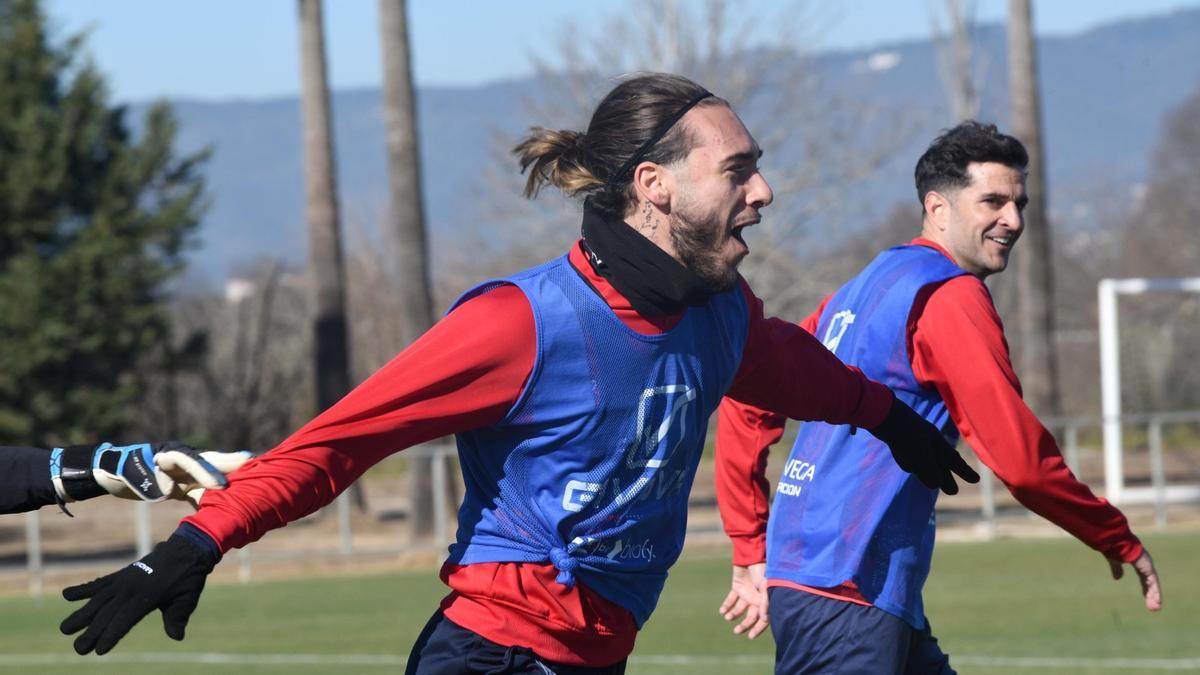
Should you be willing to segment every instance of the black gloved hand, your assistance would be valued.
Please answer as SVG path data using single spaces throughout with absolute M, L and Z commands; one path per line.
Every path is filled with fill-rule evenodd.
M 162 610 L 164 630 L 173 640 L 182 640 L 188 619 L 196 607 L 207 577 L 214 567 L 212 556 L 180 535 L 173 535 L 141 559 L 118 571 L 84 584 L 65 588 L 62 595 L 67 601 L 90 600 L 61 623 L 60 629 L 66 636 L 87 628 L 74 642 L 75 651 L 82 655 L 94 650 L 99 656 L 107 653 L 144 617 L 156 608 Z
M 896 462 L 905 471 L 913 474 L 928 488 L 939 488 L 947 494 L 956 494 L 959 490 L 952 474 L 956 474 L 969 483 L 978 483 L 980 476 L 946 440 L 938 429 L 895 397 L 888 415 L 877 427 L 868 430 L 875 436 L 887 444 Z

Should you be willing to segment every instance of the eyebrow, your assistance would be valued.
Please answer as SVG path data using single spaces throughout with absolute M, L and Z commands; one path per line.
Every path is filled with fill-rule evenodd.
M 1027 195 L 1023 194 L 1019 198 L 1014 199 L 1008 194 L 994 192 L 992 193 L 986 193 L 980 197 L 980 201 L 989 201 L 997 199 L 1008 201 L 1014 201 L 1019 205 L 1027 204 L 1029 200 Z
M 763 156 L 763 152 L 761 148 L 756 148 L 755 150 L 732 154 L 722 160 L 722 164 L 727 164 L 750 160 L 756 161 Z

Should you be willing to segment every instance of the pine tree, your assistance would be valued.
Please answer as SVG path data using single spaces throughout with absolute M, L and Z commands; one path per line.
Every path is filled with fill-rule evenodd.
M 182 254 L 204 208 L 203 182 L 198 170 L 207 153 L 177 158 L 171 149 L 177 126 L 169 107 L 161 103 L 147 112 L 140 137 L 134 138 L 126 124 L 124 107 L 110 105 L 103 77 L 83 54 L 83 38 L 72 37 L 57 43 L 48 36 L 46 19 L 37 0 L 0 0 L 0 442 L 44 445 L 117 437 L 130 419 L 140 396 L 133 374 L 141 358 L 166 338 L 165 283 L 185 266 Z

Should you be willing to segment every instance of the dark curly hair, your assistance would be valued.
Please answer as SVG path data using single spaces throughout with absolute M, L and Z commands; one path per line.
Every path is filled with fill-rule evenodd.
M 1000 133 L 995 125 L 969 120 L 941 133 L 932 143 L 916 164 L 914 175 L 918 198 L 923 206 L 925 196 L 931 191 L 958 190 L 971 184 L 966 168 L 972 163 L 997 163 L 1024 171 L 1028 163 L 1028 154 L 1021 142 L 1014 137 Z

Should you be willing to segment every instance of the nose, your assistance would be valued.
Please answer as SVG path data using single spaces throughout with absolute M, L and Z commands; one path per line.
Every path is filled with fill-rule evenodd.
M 773 202 L 773 192 L 763 175 L 759 172 L 752 176 L 748 186 L 747 195 L 747 200 L 752 207 L 757 208 L 762 208 L 767 206 Z
M 1001 222 L 1006 226 L 1018 232 L 1022 231 L 1024 225 L 1023 214 L 1014 201 L 1009 201 L 1002 210 L 1001 215 Z

